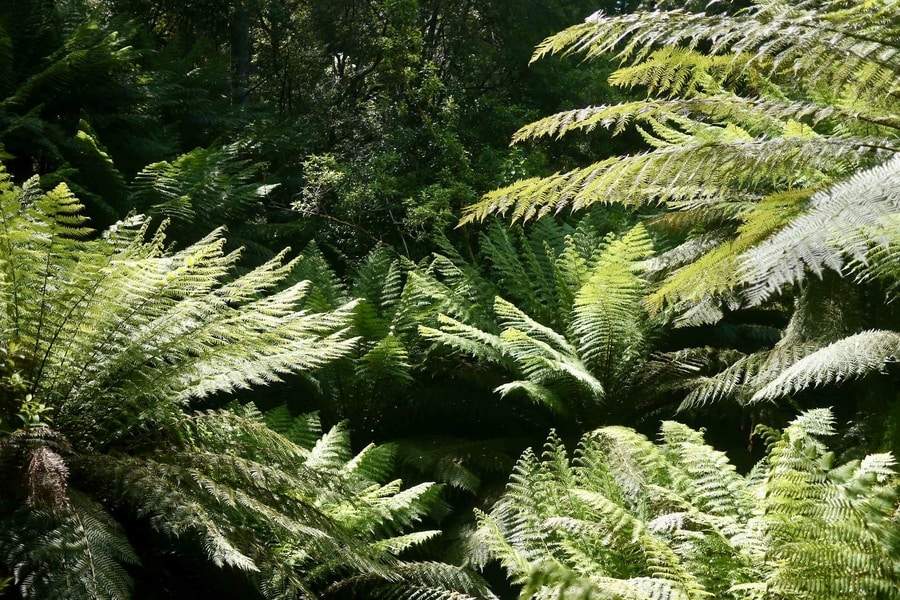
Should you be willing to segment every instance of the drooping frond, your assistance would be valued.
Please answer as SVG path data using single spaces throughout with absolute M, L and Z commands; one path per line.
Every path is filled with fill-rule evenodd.
M 780 374 L 820 348 L 819 344 L 812 342 L 798 343 L 790 339 L 783 339 L 771 349 L 742 356 L 714 375 L 697 377 L 690 382 L 691 390 L 679 406 L 679 410 L 689 410 L 726 399 L 734 399 L 741 403 L 748 403 L 754 394 Z
M 69 490 L 67 504 L 59 510 L 27 508 L 19 511 L 3 524 L 0 540 L 0 554 L 4 563 L 10 566 L 14 574 L 14 581 L 22 597 L 28 599 L 60 598 L 110 600 L 123 600 L 131 597 L 133 584 L 124 566 L 138 564 L 139 560 L 120 527 L 105 509 L 80 492 Z
M 785 369 L 775 378 L 752 396 L 751 402 L 776 399 L 812 387 L 837 383 L 862 377 L 870 373 L 883 371 L 889 363 L 896 363 L 900 357 L 900 333 L 892 331 L 866 331 L 861 333 L 845 337 L 804 357 Z
M 900 155 L 880 166 L 856 173 L 849 178 L 812 196 L 807 210 L 778 233 L 741 256 L 743 280 L 749 285 L 747 296 L 751 303 L 757 304 L 788 284 L 803 281 L 808 270 L 820 276 L 825 268 L 842 273 L 848 270 L 863 280 L 890 274 L 888 281 L 896 280 L 900 243 Z

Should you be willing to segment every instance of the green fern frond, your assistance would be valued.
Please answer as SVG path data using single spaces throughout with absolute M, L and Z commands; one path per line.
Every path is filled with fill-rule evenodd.
M 591 267 L 590 277 L 578 291 L 574 300 L 572 330 L 581 359 L 597 372 L 607 388 L 618 379 L 615 366 L 632 363 L 632 356 L 639 355 L 643 340 L 641 298 L 644 291 L 644 283 L 635 273 L 635 264 L 651 255 L 653 245 L 643 225 L 639 225 L 609 245 L 595 265 Z
M 663 424 L 663 441 L 658 447 L 631 429 L 611 427 L 586 434 L 572 468 L 552 452 L 539 460 L 530 449 L 521 456 L 503 496 L 488 514 L 478 513 L 479 530 L 469 540 L 502 564 L 527 598 L 595 597 L 634 598 L 697 598 L 720 597 L 758 598 L 773 593 L 785 598 L 824 599 L 854 595 L 854 585 L 866 595 L 895 598 L 900 592 L 893 575 L 896 565 L 896 513 L 900 499 L 895 462 L 891 455 L 874 455 L 836 467 L 821 438 L 834 432 L 832 412 L 822 409 L 802 414 L 783 431 L 768 430 L 768 455 L 746 476 L 739 474 L 724 455 L 705 444 L 701 433 L 675 423 Z M 550 449 L 559 448 L 558 441 L 550 440 Z
M 123 600 L 131 597 L 133 582 L 124 567 L 139 564 L 139 560 L 120 527 L 104 509 L 82 493 L 69 489 L 67 506 L 58 511 L 28 509 L 4 518 L 3 533 L 0 537 L 0 550 L 4 562 L 14 570 L 16 587 L 23 598 L 95 598 L 99 600 Z
M 501 439 L 492 439 L 486 441 L 428 436 L 424 439 L 403 440 L 397 443 L 398 460 L 433 479 L 448 486 L 474 494 L 478 491 L 486 475 L 494 476 L 509 473 L 515 461 L 509 455 L 509 440 Z
M 318 471 L 335 472 L 351 458 L 349 447 L 349 433 L 344 425 L 337 425 L 320 437 L 307 456 L 305 462 L 307 468 Z
M 888 364 L 897 362 L 900 357 L 900 334 L 892 331 L 866 331 L 839 340 L 806 356 L 794 363 L 752 396 L 751 402 L 772 400 L 816 386 L 838 383 L 849 380 L 860 378 L 870 373 L 883 371 Z
M 782 339 L 773 349 L 744 356 L 736 360 L 732 364 L 715 375 L 699 377 L 691 383 L 693 388 L 679 406 L 679 410 L 689 410 L 728 398 L 733 398 L 746 403 L 761 387 L 766 385 L 782 371 L 819 349 L 819 344 L 810 342 L 798 343 L 794 341 Z
M 673 271 L 659 287 L 646 297 L 645 302 L 649 310 L 656 313 L 661 311 L 668 305 L 684 304 L 697 306 L 709 298 L 723 297 L 736 292 L 742 285 L 740 255 L 763 241 L 794 218 L 800 213 L 810 192 L 803 189 L 771 194 L 756 204 L 739 218 L 744 222 L 737 228 L 737 236 L 711 248 L 688 264 Z M 704 321 L 695 317 L 694 322 Z
M 238 223 L 250 220 L 260 212 L 262 200 L 278 185 L 264 185 L 254 181 L 260 166 L 238 158 L 241 148 L 233 145 L 219 148 L 199 148 L 178 157 L 174 160 L 155 163 L 146 166 L 135 178 L 133 184 L 135 201 L 140 209 L 152 215 L 161 215 L 178 223 L 206 229 L 214 222 Z
M 419 333 L 426 339 L 440 342 L 448 345 L 456 350 L 488 362 L 500 363 L 504 359 L 502 350 L 504 343 L 500 336 L 486 332 L 474 327 L 470 326 L 444 315 L 438 315 L 438 322 L 442 328 L 438 329 L 423 326 L 419 326 Z
M 749 286 L 747 295 L 751 303 L 758 304 L 786 285 L 803 281 L 808 270 L 820 276 L 826 267 L 840 273 L 851 264 L 863 280 L 870 264 L 889 263 L 893 257 L 890 252 L 878 253 L 875 249 L 888 250 L 900 244 L 900 223 L 897 216 L 900 210 L 900 157 L 895 157 L 880 166 L 856 173 L 846 180 L 813 195 L 807 211 L 793 220 L 779 233 L 740 256 L 743 279 Z
M 761 2 L 744 13 L 734 16 L 696 14 L 682 11 L 658 11 L 608 17 L 599 12 L 585 21 L 547 39 L 536 48 L 532 61 L 552 53 L 583 54 L 591 59 L 612 52 L 624 63 L 637 64 L 646 61 L 657 48 L 684 46 L 690 50 L 708 42 L 710 55 L 735 55 L 744 57 L 749 64 L 768 74 L 790 73 L 821 82 L 823 86 L 838 89 L 855 73 L 865 83 L 873 98 L 882 99 L 892 91 L 893 81 L 873 86 L 881 79 L 876 75 L 881 69 L 897 72 L 900 59 L 885 33 L 884 15 L 893 11 L 892 0 L 878 0 L 850 5 L 815 2 Z
M 232 276 L 239 254 L 225 252 L 222 231 L 216 231 L 177 252 L 166 246 L 163 226 L 151 234 L 147 219 L 131 217 L 98 236 L 88 237 L 78 201 L 64 186 L 44 193 L 34 180 L 21 189 L 0 175 L 0 343 L 4 358 L 3 416 L 27 402 L 37 422 L 28 421 L 18 430 L 0 432 L 2 477 L 27 471 L 30 480 L 0 489 L 0 560 L 24 596 L 46 598 L 129 598 L 132 592 L 123 566 L 137 561 L 111 514 L 123 510 L 145 520 L 162 536 L 182 539 L 184 549 L 199 551 L 211 564 L 241 570 L 274 597 L 311 596 L 342 576 L 364 573 L 390 580 L 389 566 L 397 561 L 388 553 L 431 535 L 412 531 L 427 514 L 441 515 L 439 486 L 427 483 L 404 490 L 399 480 L 382 484 L 392 450 L 369 448 L 354 458 L 346 432 L 338 427 L 321 438 L 316 417 L 293 419 L 283 409 L 264 417 L 251 406 L 192 414 L 185 411 L 194 400 L 277 380 L 281 374 L 303 372 L 349 354 L 358 342 L 349 335 L 357 303 L 342 301 L 317 311 L 309 297 L 313 284 L 295 280 L 297 261 L 285 261 L 286 252 L 241 276 Z M 9 364 L 22 372 L 9 407 L 6 396 L 6 370 Z M 17 515 L 47 522 L 17 528 Z
M 16 319 L 16 310 L 38 317 L 12 326 L 19 330 L 13 335 L 34 345 L 33 354 L 41 357 L 38 371 L 28 374 L 42 396 L 58 404 L 59 418 L 90 419 L 80 400 L 113 383 L 128 400 L 118 408 L 113 402 L 106 408 L 122 410 L 138 397 L 188 398 L 277 379 L 278 374 L 323 363 L 346 353 L 354 345 L 340 329 L 348 324 L 354 306 L 350 303 L 329 315 L 304 314 L 298 310 L 308 287 L 301 283 L 260 299 L 259 293 L 277 284 L 291 269 L 278 259 L 231 283 L 223 281 L 238 256 L 224 253 L 220 231 L 177 253 L 168 256 L 160 250 L 161 234 L 147 243 L 140 240 L 146 227 L 138 222 L 119 225 L 115 233 L 84 245 L 77 269 L 70 267 L 75 241 L 48 247 L 50 271 L 69 269 L 76 277 L 60 279 L 54 290 L 42 296 L 43 307 L 29 303 L 28 296 L 44 286 L 33 280 L 36 274 L 49 273 L 29 246 L 33 241 L 4 236 L 11 253 L 4 263 L 10 278 L 18 281 L 10 291 L 11 309 L 4 312 Z M 43 207 L 44 223 L 62 221 L 56 240 L 64 240 L 65 222 L 77 207 L 73 205 L 57 216 Z M 67 207 L 70 196 L 38 196 L 36 202 Z M 22 207 L 2 224 L 9 232 L 30 208 Z M 276 352 L 255 356 L 250 349 L 280 346 Z M 69 306 L 66 312 L 50 310 L 51 305 Z M 154 401 L 143 412 L 149 415 Z
M 886 119 L 878 114 L 867 115 L 857 112 L 843 111 L 840 107 L 765 97 L 747 98 L 732 94 L 717 93 L 706 96 L 664 99 L 652 98 L 613 105 L 592 106 L 554 114 L 524 126 L 513 135 L 513 143 L 543 137 L 561 137 L 573 131 L 591 132 L 598 127 L 608 130 L 614 135 L 622 134 L 629 125 L 642 122 L 667 122 L 677 117 L 688 117 L 697 121 L 706 120 L 737 123 L 759 134 L 783 134 L 786 121 L 806 122 L 816 125 L 827 120 L 854 117 L 864 117 L 868 120 Z
M 318 413 L 309 413 L 293 416 L 286 405 L 282 405 L 265 412 L 264 421 L 267 427 L 280 434 L 298 446 L 305 449 L 311 449 L 322 435 L 322 429 Z
M 388 379 L 398 381 L 401 385 L 410 383 L 414 380 L 410 371 L 411 367 L 409 354 L 403 343 L 394 334 L 389 334 L 380 340 L 360 358 L 356 368 L 357 375 L 373 381 L 377 385 Z
M 583 168 L 548 177 L 523 180 L 487 194 L 482 201 L 466 208 L 461 223 L 479 221 L 495 214 L 504 215 L 515 221 L 526 221 L 567 210 L 577 211 L 598 203 L 608 204 L 619 203 L 629 206 L 662 205 L 678 209 L 714 204 L 734 193 L 752 198 L 766 195 L 773 190 L 796 186 L 806 187 L 827 181 L 826 173 L 832 178 L 849 175 L 856 168 L 877 159 L 881 140 L 868 138 L 759 138 L 746 142 L 723 141 L 712 137 L 696 137 L 691 143 L 664 147 L 640 154 L 608 159 Z M 725 134 L 725 128 L 714 128 L 718 138 Z

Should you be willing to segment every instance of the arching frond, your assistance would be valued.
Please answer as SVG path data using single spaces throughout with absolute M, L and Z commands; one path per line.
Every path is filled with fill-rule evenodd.
M 888 364 L 897 362 L 900 357 L 900 333 L 889 331 L 867 331 L 843 338 L 802 358 L 784 370 L 775 378 L 752 396 L 751 401 L 773 400 L 815 386 L 837 383 L 862 377 L 872 372 L 882 371 Z
M 673 145 L 634 155 L 608 159 L 583 168 L 547 177 L 523 180 L 489 193 L 478 203 L 466 208 L 462 223 L 482 220 L 492 214 L 505 215 L 512 219 L 525 221 L 567 210 L 580 210 L 597 203 L 621 203 L 627 206 L 662 205 L 677 209 L 716 204 L 735 194 L 753 200 L 777 189 L 820 184 L 831 179 L 849 175 L 857 168 L 878 159 L 880 140 L 867 138 L 779 138 L 738 141 L 727 139 L 727 128 L 711 126 L 703 135 L 693 135 L 689 143 Z
M 856 173 L 846 180 L 813 195 L 805 212 L 794 219 L 778 233 L 741 256 L 743 278 L 749 286 L 747 295 L 751 303 L 758 304 L 786 285 L 802 281 L 808 270 L 820 276 L 826 267 L 842 274 L 848 267 L 862 279 L 878 276 L 880 266 L 896 265 L 896 250 L 900 243 L 900 155 L 880 166 Z

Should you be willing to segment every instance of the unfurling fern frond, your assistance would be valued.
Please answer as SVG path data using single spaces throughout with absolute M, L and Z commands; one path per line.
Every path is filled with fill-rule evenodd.
M 802 415 L 783 431 L 768 431 L 769 455 L 747 476 L 740 475 L 723 454 L 705 445 L 702 434 L 677 423 L 665 423 L 659 445 L 626 428 L 604 428 L 585 435 L 570 466 L 564 448 L 552 438 L 541 460 L 528 450 L 516 466 L 505 493 L 489 514 L 479 513 L 479 529 L 469 542 L 505 567 L 511 581 L 523 584 L 523 598 L 705 598 L 720 597 L 757 598 L 764 591 L 786 598 L 824 599 L 854 595 L 895 598 L 900 590 L 893 575 L 898 555 L 895 517 L 900 498 L 894 461 L 890 455 L 874 455 L 836 467 L 821 438 L 833 433 L 831 412 L 818 409 Z

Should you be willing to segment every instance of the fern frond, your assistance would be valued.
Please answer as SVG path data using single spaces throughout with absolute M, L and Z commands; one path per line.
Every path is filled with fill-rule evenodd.
M 492 593 L 484 580 L 472 572 L 448 564 L 432 562 L 402 562 L 395 567 L 395 576 L 400 580 L 396 583 L 380 581 L 370 576 L 362 575 L 348 579 L 332 587 L 333 591 L 354 590 L 357 594 L 365 593 L 367 597 L 389 600 L 496 600 L 496 596 Z
M 883 371 L 888 364 L 897 362 L 900 355 L 900 334 L 892 331 L 866 331 L 841 339 L 802 358 L 783 371 L 774 379 L 753 395 L 750 402 L 772 400 L 816 386 L 831 384 L 859 378 L 873 372 Z
M 896 514 L 900 497 L 893 456 L 874 455 L 836 467 L 821 438 L 834 432 L 832 412 L 823 408 L 802 414 L 783 431 L 768 431 L 768 454 L 747 477 L 739 474 L 724 455 L 704 444 L 702 433 L 672 422 L 664 424 L 662 445 L 657 446 L 631 429 L 607 427 L 585 435 L 573 468 L 558 457 L 559 443 L 550 439 L 548 452 L 539 460 L 530 449 L 523 454 L 501 499 L 488 514 L 478 513 L 479 528 L 470 541 L 497 558 L 529 598 L 659 598 L 759 597 L 763 594 L 820 599 L 852 596 L 854 584 L 867 595 L 893 597 L 900 591 L 892 577 L 896 560 Z
M 620 238 L 611 243 L 591 270 L 590 278 L 578 291 L 574 301 L 572 331 L 582 360 L 601 374 L 601 379 L 609 389 L 621 377 L 616 371 L 616 365 L 631 365 L 634 356 L 639 355 L 643 341 L 641 299 L 645 286 L 635 272 L 635 264 L 648 257 L 652 251 L 652 242 L 643 226 L 639 225 Z
M 825 86 L 838 89 L 854 74 L 864 82 L 872 98 L 882 99 L 892 90 L 893 82 L 878 83 L 881 69 L 897 73 L 900 58 L 885 32 L 884 16 L 893 10 L 892 0 L 880 0 L 848 6 L 840 4 L 771 2 L 760 3 L 737 16 L 695 14 L 682 11 L 656 11 L 610 17 L 597 13 L 580 24 L 548 38 L 538 46 L 533 56 L 533 61 L 551 53 L 582 54 L 590 58 L 613 52 L 623 63 L 638 64 L 647 60 L 657 48 L 682 46 L 689 49 L 708 42 L 710 55 L 734 55 L 743 57 L 747 64 L 769 74 L 788 73 L 814 81 L 818 79 Z
M 0 549 L 5 563 L 13 568 L 15 584 L 23 598 L 78 598 L 107 600 L 123 600 L 131 597 L 133 584 L 124 567 L 138 564 L 139 560 L 120 527 L 104 509 L 82 493 L 69 489 L 67 506 L 56 512 L 29 509 L 5 518 L 0 537 Z
M 500 336 L 470 326 L 444 315 L 438 315 L 438 321 L 442 328 L 438 329 L 423 326 L 419 326 L 419 332 L 425 339 L 437 341 L 446 344 L 459 351 L 488 362 L 501 363 L 503 355 L 502 350 L 504 343 Z
M 234 224 L 239 232 L 241 224 L 254 220 L 261 212 L 265 198 L 278 184 L 262 184 L 257 181 L 261 166 L 238 157 L 242 149 L 237 145 L 221 147 L 198 148 L 171 161 L 157 162 L 146 166 L 133 180 L 133 196 L 138 209 L 148 214 L 171 219 L 176 229 L 187 230 L 205 230 L 222 223 Z
M 807 211 L 790 222 L 782 231 L 741 256 L 743 280 L 750 286 L 747 295 L 752 304 L 758 304 L 787 284 L 803 281 L 808 270 L 820 276 L 826 268 L 842 273 L 847 265 L 854 265 L 862 279 L 870 263 L 891 261 L 891 255 L 878 254 L 875 249 L 887 250 L 900 244 L 900 191 L 900 157 L 895 157 L 882 165 L 856 173 L 846 180 L 813 195 Z
M 713 204 L 735 192 L 752 197 L 766 194 L 775 189 L 796 186 L 805 187 L 823 182 L 825 172 L 833 178 L 848 175 L 857 167 L 877 159 L 881 140 L 860 138 L 762 138 L 741 142 L 718 139 L 727 133 L 724 127 L 713 129 L 685 144 L 665 147 L 639 154 L 608 159 L 583 168 L 548 177 L 523 180 L 487 194 L 482 201 L 466 208 L 461 223 L 480 221 L 493 214 L 506 215 L 514 221 L 525 221 L 567 210 L 580 210 L 597 203 L 620 203 L 627 206 L 664 205 L 679 208 Z

